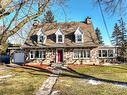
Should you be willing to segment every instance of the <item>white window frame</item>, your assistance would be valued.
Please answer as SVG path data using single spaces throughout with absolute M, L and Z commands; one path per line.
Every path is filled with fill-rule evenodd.
M 83 59 L 90 59 L 91 55 L 90 53 L 90 49 L 74 49 L 73 52 L 73 59 Z M 78 52 L 82 52 L 81 51 L 83 52 L 83 56 L 82 58 L 81 57 L 81 53 Z M 77 52 L 77 56 L 79 57 L 76 58 L 75 56 L 75 52 Z M 86 52 L 86 58 L 85 56 L 84 58 L 85 55 L 84 55 Z M 89 54 L 88 53 L 89 50 Z M 87 56 L 89 55 L 89 57 Z M 84 52 L 85 52 L 85 53 L 84 53 Z
M 63 33 L 61 29 L 59 28 L 55 34 L 56 36 L 56 43 L 64 43 L 64 38 L 65 38 Z M 59 35 L 63 36 L 62 37 L 62 42 L 59 42 L 58 39 Z
M 114 49 L 99 49 L 98 52 L 98 57 L 100 58 L 114 58 L 115 57 L 114 53 L 115 53 Z M 113 52 L 113 56 L 111 57 L 109 57 L 109 50 L 112 50 Z M 107 51 L 107 56 L 105 57 L 103 57 L 103 51 L 102 53 L 103 50 Z M 99 51 L 101 51 L 101 57 L 99 55 Z
M 41 28 L 37 33 L 37 42 L 39 43 L 43 43 L 43 45 L 46 41 L 47 36 L 46 36 L 42 30 Z M 40 41 L 40 39 L 43 35 L 43 41 Z
M 35 51 L 30 51 L 29 55 L 30 57 L 30 59 L 34 59 L 35 57 Z M 32 55 L 33 57 L 30 56 Z M 32 53 L 33 54 L 31 54 L 31 53 Z
M 113 56 L 112 57 L 116 56 L 114 54 L 114 50 L 112 50 L 113 54 L 112 52 Z M 110 53 L 109 52 L 111 49 L 109 49 L 108 51 L 108 58 L 109 56 Z
M 46 51 L 44 50 L 30 50 L 29 55 L 31 60 L 32 59 L 45 59 L 46 57 Z M 35 57 L 35 53 L 37 51 L 39 51 L 39 57 L 40 56 L 42 57 L 36 58 Z M 33 52 L 33 58 L 31 58 L 31 54 L 32 56 L 31 52 Z M 41 51 L 42 53 L 41 55 L 40 53 Z M 45 57 L 44 58 L 44 56 L 45 56 Z
M 64 35 L 58 34 L 56 36 L 56 43 L 64 43 Z M 59 42 L 59 38 L 57 37 L 62 36 L 62 40 L 63 41 Z
M 36 36 L 38 36 L 38 42 L 41 43 L 45 43 L 46 39 L 46 36 L 42 34 Z M 43 41 L 40 41 L 40 38 L 43 37 Z
M 75 42 L 78 43 L 83 43 L 83 34 L 75 34 Z M 81 36 L 81 41 L 78 41 L 78 36 Z
M 84 41 L 84 32 L 80 29 L 82 28 L 78 27 L 74 34 L 75 34 L 75 43 L 83 43 Z M 80 34 L 82 38 L 81 37 L 81 41 L 78 41 L 78 37 Z

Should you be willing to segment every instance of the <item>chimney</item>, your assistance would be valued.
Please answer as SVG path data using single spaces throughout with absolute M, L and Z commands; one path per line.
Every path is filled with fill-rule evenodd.
M 87 23 L 85 24 L 91 24 L 92 23 L 91 18 L 92 17 L 87 17 L 85 22 Z

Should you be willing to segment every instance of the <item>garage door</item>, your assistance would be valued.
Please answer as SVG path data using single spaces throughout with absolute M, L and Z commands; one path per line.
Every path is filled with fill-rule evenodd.
M 25 56 L 23 52 L 16 52 L 18 53 L 14 53 L 14 63 L 17 64 L 21 64 L 25 63 Z

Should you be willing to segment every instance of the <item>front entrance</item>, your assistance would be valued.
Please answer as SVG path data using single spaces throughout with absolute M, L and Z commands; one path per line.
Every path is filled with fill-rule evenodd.
M 57 61 L 58 63 L 62 63 L 63 61 L 63 50 L 62 49 L 58 49 L 57 52 Z

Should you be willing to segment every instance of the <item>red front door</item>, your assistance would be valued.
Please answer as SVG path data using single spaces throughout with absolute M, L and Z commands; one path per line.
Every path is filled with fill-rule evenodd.
M 63 50 L 59 50 L 57 51 L 58 55 L 58 63 L 64 62 L 63 61 Z

